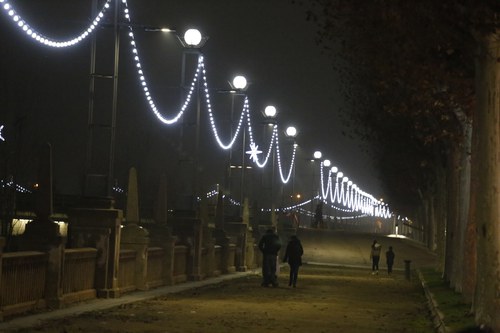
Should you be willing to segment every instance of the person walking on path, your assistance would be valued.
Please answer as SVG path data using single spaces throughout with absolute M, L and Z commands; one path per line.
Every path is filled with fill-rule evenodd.
M 259 249 L 263 253 L 262 269 L 263 281 L 261 285 L 267 287 L 270 283 L 274 287 L 278 286 L 277 278 L 276 274 L 277 260 L 278 253 L 281 247 L 281 242 L 278 235 L 275 233 L 273 228 L 269 228 L 266 232 L 261 238 L 258 245 Z
M 392 274 L 392 270 L 394 262 L 395 254 L 393 251 L 393 250 L 392 246 L 389 246 L 389 250 L 386 253 L 386 260 L 388 273 L 389 275 Z
M 293 286 L 295 289 L 297 281 L 299 268 L 302 264 L 301 258 L 303 254 L 303 249 L 302 245 L 300 241 L 296 235 L 292 235 L 287 245 L 285 255 L 282 262 L 288 262 L 290 269 L 289 283 L 288 286 Z
M 372 261 L 372 274 L 378 274 L 381 249 L 381 245 L 376 241 L 378 240 L 374 240 L 372 245 L 371 247 L 370 258 Z

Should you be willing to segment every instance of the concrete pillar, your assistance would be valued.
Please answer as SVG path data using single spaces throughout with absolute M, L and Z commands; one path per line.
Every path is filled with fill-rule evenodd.
M 235 268 L 234 263 L 230 261 L 230 245 L 231 247 L 230 239 L 227 235 L 225 231 L 221 229 L 215 229 L 214 234 L 217 245 L 221 246 L 222 255 L 221 264 L 222 268 L 220 273 L 225 274 L 235 272 Z
M 205 276 L 211 277 L 216 275 L 215 248 L 215 240 L 213 236 L 213 228 L 209 227 L 208 223 L 203 223 L 202 238 L 202 246 L 206 252 L 205 256 L 203 259 L 203 265 L 206 269 Z
M 215 271 L 215 240 L 212 233 L 213 229 L 209 226 L 209 222 L 216 217 L 210 216 L 208 204 L 208 200 L 206 197 L 202 197 L 200 205 L 200 216 L 202 232 L 202 256 L 201 261 L 202 271 L 202 275 L 209 276 L 213 276 Z
M 145 290 L 149 289 L 147 282 L 147 251 L 149 244 L 149 234 L 147 230 L 135 224 L 130 224 L 123 227 L 121 231 L 121 238 L 120 243 L 122 249 L 134 250 L 136 253 L 134 281 L 137 289 L 141 290 Z
M 85 247 L 92 247 L 97 249 L 98 253 L 95 280 L 96 289 L 98 297 L 107 298 L 119 297 L 118 278 L 119 257 L 121 226 L 123 219 L 123 211 L 111 208 L 79 208 L 71 211 L 69 215 L 69 225 L 68 229 L 69 241 L 70 246 L 74 248 Z
M 235 222 L 229 223 L 229 222 L 225 224 L 225 230 L 226 235 L 230 238 L 230 242 L 236 245 L 235 261 L 234 265 L 235 265 L 237 271 L 247 271 L 246 261 L 247 243 L 247 238 L 248 228 L 246 224 L 241 222 Z
M 46 303 L 49 308 L 60 308 L 62 301 L 62 277 L 64 258 L 64 248 L 66 239 L 61 236 L 59 225 L 51 219 L 52 211 L 52 165 L 51 148 L 50 144 L 45 144 L 41 149 L 39 169 L 38 170 L 38 187 L 36 193 L 35 212 L 36 218 L 26 225 L 25 231 L 20 238 L 20 251 L 42 251 L 48 254 L 45 289 L 45 297 Z
M 193 226 L 193 231 L 191 251 L 191 263 L 189 267 L 191 271 L 189 275 L 188 274 L 188 279 L 195 281 L 203 279 L 202 270 L 202 262 L 201 264 L 202 256 L 202 247 L 203 231 L 203 227 L 200 219 L 192 220 Z
M 127 196 L 126 213 L 125 218 L 124 225 L 129 225 L 133 224 L 137 225 L 140 223 L 139 210 L 139 197 L 138 192 L 137 173 L 136 169 L 132 167 L 129 171 L 129 175 L 127 192 Z
M 189 248 L 189 259 L 187 265 L 188 280 L 197 281 L 203 278 L 201 262 L 202 254 L 202 244 L 203 234 L 202 221 L 197 218 L 182 217 L 184 218 L 174 217 L 172 224 L 173 232 L 178 238 L 180 244 L 187 245 Z
M 149 289 L 147 282 L 147 251 L 149 244 L 149 235 L 148 231 L 140 226 L 139 201 L 137 177 L 137 172 L 135 168 L 131 168 L 129 171 L 129 177 L 127 193 L 127 202 L 126 219 L 123 227 L 121 231 L 121 249 L 125 249 L 134 250 L 136 253 L 134 281 L 137 289 L 141 290 L 145 290 Z
M 3 252 L 6 241 L 4 237 L 0 237 L 0 287 L 2 284 L 2 275 L 3 259 L 2 261 L 3 256 Z M 4 317 L 2 309 L 0 307 L 0 321 L 1 323 L 4 319 Z
M 248 238 L 248 232 L 250 224 L 249 203 L 248 198 L 245 198 L 243 204 L 242 219 L 243 229 L 241 234 L 239 237 L 239 246 L 241 247 L 240 254 L 238 271 L 246 271 L 248 267 L 247 260 L 247 256 L 248 248 L 247 244 Z
M 174 250 L 177 237 L 173 236 L 171 229 L 168 225 L 167 216 L 168 216 L 167 199 L 167 180 L 165 175 L 162 175 L 160 179 L 155 211 L 155 223 L 147 227 L 149 235 L 150 246 L 161 247 L 164 251 L 164 256 L 162 264 L 162 277 L 164 285 L 171 285 L 175 283 L 173 276 L 174 268 Z
M 164 256 L 162 264 L 162 277 L 164 285 L 171 285 L 175 283 L 173 276 L 174 270 L 174 254 L 175 244 L 177 240 L 177 237 L 172 235 L 170 228 L 164 225 L 153 224 L 147 227 L 149 234 L 149 246 L 156 247 L 161 247 L 164 251 Z

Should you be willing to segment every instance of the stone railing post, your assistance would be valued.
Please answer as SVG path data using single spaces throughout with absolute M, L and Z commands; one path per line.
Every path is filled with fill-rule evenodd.
M 42 251 L 47 253 L 48 257 L 45 285 L 45 297 L 46 303 L 49 308 L 59 308 L 62 303 L 62 280 L 64 256 L 64 249 L 66 238 L 61 235 L 60 230 L 60 226 L 51 219 L 52 211 L 52 164 L 51 147 L 49 143 L 42 146 L 40 153 L 40 162 L 38 172 L 38 188 L 35 194 L 35 210 L 36 218 L 26 225 L 25 231 L 20 238 L 20 250 L 35 251 Z
M 26 229 L 20 240 L 20 251 L 39 251 L 47 253 L 47 263 L 45 287 L 45 298 L 47 307 L 54 309 L 61 307 L 62 301 L 62 277 L 64 257 L 64 248 L 65 238 L 59 234 L 59 225 L 51 220 L 43 221 L 36 219 L 26 225 Z
M 197 281 L 203 278 L 201 261 L 202 255 L 202 251 L 203 229 L 201 220 L 199 218 L 191 217 L 174 217 L 172 222 L 173 232 L 178 238 L 181 244 L 189 246 L 189 259 L 187 264 L 188 278 L 190 280 Z
M 222 250 L 221 259 L 221 267 L 222 265 L 221 273 L 224 274 L 235 272 L 234 262 L 230 262 L 230 244 L 231 246 L 230 238 L 226 235 L 225 231 L 220 229 L 215 229 L 214 233 L 217 245 L 221 246 L 221 252 Z
M 6 241 L 4 237 L 0 237 L 0 288 L 2 285 L 2 276 L 3 258 L 3 252 Z M 4 321 L 4 317 L 2 309 L 0 307 L 0 321 Z
M 147 282 L 147 251 L 149 243 L 148 231 L 141 227 L 135 224 L 131 224 L 123 227 L 121 231 L 121 238 L 120 243 L 122 249 L 134 250 L 136 252 L 135 269 L 135 275 L 134 280 L 137 289 L 141 290 L 145 290 L 149 289 Z
M 161 247 L 164 251 L 164 257 L 162 263 L 162 277 L 164 285 L 173 285 L 175 282 L 174 277 L 174 264 L 175 244 L 178 237 L 172 236 L 170 228 L 165 225 L 154 224 L 147 227 L 149 234 L 150 246 L 157 247 Z
M 215 240 L 212 234 L 212 229 L 208 225 L 204 223 L 203 230 L 203 237 L 202 246 L 206 249 L 207 253 L 205 258 L 206 262 L 205 266 L 207 269 L 206 276 L 210 277 L 214 276 L 216 271 L 215 254 Z
M 121 226 L 123 219 L 123 211 L 111 208 L 104 209 L 80 208 L 72 211 L 69 216 L 68 235 L 69 233 L 70 246 L 74 248 L 83 247 L 92 247 L 98 250 L 95 284 L 98 297 L 107 298 L 119 297 L 118 278 L 119 257 Z

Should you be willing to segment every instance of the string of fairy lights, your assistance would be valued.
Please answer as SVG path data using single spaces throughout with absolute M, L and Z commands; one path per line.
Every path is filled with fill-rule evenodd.
M 231 149 L 245 126 L 249 137 L 249 151 L 246 151 L 251 161 L 260 168 L 265 168 L 274 150 L 282 183 L 286 184 L 290 180 L 294 166 L 297 148 L 297 144 L 294 142 L 290 165 L 287 172 L 284 171 L 279 142 L 279 128 L 277 124 L 273 125 L 272 134 L 267 149 L 267 153 L 260 158 L 262 152 L 254 139 L 252 128 L 250 103 L 247 96 L 245 98 L 236 129 L 227 143 L 223 142 L 220 137 L 211 103 L 205 66 L 204 57 L 200 52 L 198 59 L 198 63 L 184 100 L 179 110 L 170 117 L 165 116 L 166 112 L 159 109 L 150 91 L 146 73 L 140 60 L 140 55 L 131 21 L 131 15 L 127 0 L 121 0 L 123 11 L 123 17 L 127 23 L 128 36 L 138 78 L 144 97 L 148 104 L 150 109 L 160 122 L 166 125 L 173 125 L 180 121 L 190 105 L 197 87 L 201 84 L 204 94 L 204 102 L 214 137 L 219 146 L 225 150 Z M 298 209 L 314 200 L 318 200 L 328 203 L 328 198 L 333 209 L 344 210 L 334 204 L 338 204 L 347 207 L 346 211 L 387 218 L 391 216 L 388 206 L 362 190 L 345 176 L 336 168 L 329 169 L 326 176 L 327 180 L 325 185 L 323 168 L 327 167 L 321 162 L 320 166 L 321 182 L 321 196 L 315 197 L 293 206 L 282 208 L 284 210 Z M 34 41 L 46 46 L 54 48 L 65 48 L 75 46 L 94 33 L 96 29 L 105 19 L 113 0 L 107 0 L 92 21 L 81 33 L 66 40 L 58 40 L 44 35 L 24 20 L 8 0 L 0 0 L 0 5 L 4 12 L 18 28 Z M 2 132 L 4 125 L 0 125 L 0 140 L 5 141 Z M 235 204 L 239 203 L 233 200 Z

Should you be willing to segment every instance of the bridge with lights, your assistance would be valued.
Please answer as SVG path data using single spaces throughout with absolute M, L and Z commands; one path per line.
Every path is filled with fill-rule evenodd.
M 151 92 L 147 69 L 141 61 L 140 41 L 136 39 L 135 32 L 136 28 L 132 22 L 132 14 L 126 0 L 107 0 L 95 14 L 90 24 L 82 29 L 80 34 L 61 40 L 46 36 L 24 19 L 22 13 L 17 11 L 14 4 L 7 0 L 0 0 L 0 4 L 4 15 L 30 39 L 41 46 L 61 49 L 73 47 L 93 35 L 103 22 L 113 21 L 113 9 L 120 14 L 120 19 L 114 19 L 114 24 L 124 26 L 127 30 L 128 44 L 134 60 L 134 70 L 142 91 L 140 92 L 146 101 L 150 111 L 156 116 L 157 120 L 168 128 L 178 124 L 189 110 L 195 109 L 192 104 L 199 98 L 197 112 L 207 112 L 212 134 L 220 149 L 228 151 L 233 149 L 238 138 L 247 139 L 244 151 L 253 167 L 260 168 L 276 168 L 282 185 L 291 181 L 296 161 L 297 144 L 295 140 L 298 131 L 293 125 L 282 131 L 279 124 L 273 121 L 277 109 L 273 106 L 266 107 L 265 114 L 273 131 L 268 142 L 257 142 L 252 123 L 253 115 L 248 96 L 245 94 L 247 83 L 245 76 L 237 75 L 233 80 L 231 93 L 244 96 L 243 105 L 236 120 L 237 125 L 227 142 L 222 139 L 213 107 L 205 65 L 205 57 L 199 49 L 206 39 L 197 29 L 189 29 L 181 36 L 171 29 L 158 29 L 170 33 L 175 33 L 183 45 L 193 51 L 197 56 L 197 65 L 187 89 L 179 110 L 168 110 L 160 108 Z M 296 211 L 311 217 L 314 215 L 314 204 L 325 204 L 333 213 L 330 217 L 347 219 L 368 216 L 390 219 L 393 215 L 387 204 L 368 193 L 348 178 L 346 171 L 333 166 L 329 159 L 324 159 L 320 152 L 315 152 L 312 159 L 317 162 L 319 178 L 310 197 L 288 206 L 280 206 L 279 211 Z M 280 147 L 280 136 L 282 132 L 294 141 L 290 156 L 283 156 Z M 19 191 L 31 191 L 9 180 L 4 180 L 0 183 L 1 187 L 12 187 Z M 7 125 L 0 123 L 0 143 L 10 139 L 1 133 Z M 229 201 L 235 205 L 241 205 L 242 195 L 238 198 L 231 197 Z M 199 156 L 199 130 L 197 130 L 195 158 Z M 113 157 L 110 155 L 109 170 L 109 180 L 113 172 Z M 278 210 L 273 203 L 264 209 L 265 211 Z M 193 190 L 198 198 L 202 195 L 194 183 Z M 218 192 L 212 191 L 206 194 L 209 198 Z M 277 163 L 269 163 L 276 159 Z M 243 164 L 242 175 L 245 169 Z M 197 129 L 201 124 L 197 123 Z M 285 165 L 290 166 L 286 170 Z

